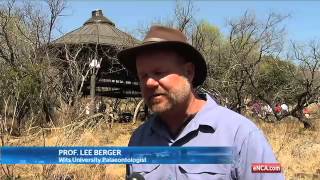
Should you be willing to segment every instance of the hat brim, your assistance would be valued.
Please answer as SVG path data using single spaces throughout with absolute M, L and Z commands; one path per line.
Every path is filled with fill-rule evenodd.
M 192 83 L 194 88 L 200 85 L 205 81 L 207 74 L 207 68 L 206 63 L 203 57 L 199 51 L 198 51 L 192 46 L 186 43 L 175 41 L 163 41 L 161 42 L 152 42 L 144 44 L 134 47 L 126 49 L 123 50 L 118 53 L 118 58 L 121 63 L 132 73 L 137 76 L 136 61 L 136 56 L 144 52 L 149 52 L 146 50 L 157 49 L 168 49 L 173 50 L 177 52 L 181 55 L 185 57 L 186 60 L 192 62 L 195 66 L 195 75 Z

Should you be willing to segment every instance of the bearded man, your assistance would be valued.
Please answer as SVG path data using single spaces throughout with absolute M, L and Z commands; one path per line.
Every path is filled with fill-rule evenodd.
M 251 121 L 239 114 L 219 105 L 207 94 L 203 97 L 197 94 L 195 89 L 205 81 L 207 74 L 207 70 L 206 63 L 201 53 L 188 43 L 185 35 L 178 30 L 161 26 L 152 26 L 141 45 L 121 51 L 118 55 L 120 62 L 130 71 L 137 76 L 140 82 L 141 92 L 145 102 L 154 114 L 134 132 L 129 142 L 129 146 L 234 146 L 236 151 L 233 164 L 135 164 L 127 165 L 127 175 L 137 173 L 145 179 L 162 179 L 166 180 L 177 179 L 188 179 L 192 180 L 203 179 L 239 179 L 243 180 L 258 179 L 284 179 L 283 175 L 279 173 L 272 174 L 268 173 L 251 173 L 251 167 L 252 163 L 273 163 L 277 161 L 269 144 L 263 134 Z

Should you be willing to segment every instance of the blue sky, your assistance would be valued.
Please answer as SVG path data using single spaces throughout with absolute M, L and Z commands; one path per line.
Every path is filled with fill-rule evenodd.
M 227 31 L 226 20 L 240 17 L 247 9 L 255 13 L 258 19 L 263 19 L 271 12 L 280 13 L 284 15 L 289 14 L 292 16 L 283 23 L 287 30 L 287 39 L 289 40 L 306 41 L 314 39 L 320 39 L 320 9 L 320 1 L 292 1 L 288 0 L 284 1 L 278 1 L 274 0 L 268 1 L 230 1 L 232 0 L 224 1 L 211 0 L 201 1 L 193 1 L 196 8 L 196 19 L 200 20 L 204 19 L 217 26 L 225 33 Z M 58 21 L 62 31 L 65 33 L 81 26 L 91 15 L 91 11 L 95 9 L 102 9 L 105 16 L 114 22 L 118 28 L 128 32 L 133 32 L 141 24 L 147 24 L 156 19 L 165 19 L 173 16 L 173 12 L 175 5 L 175 1 L 167 0 L 155 0 L 151 1 L 135 0 L 94 0 L 90 1 L 80 0 L 69 0 L 67 3 L 67 8 L 63 13 L 65 16 Z

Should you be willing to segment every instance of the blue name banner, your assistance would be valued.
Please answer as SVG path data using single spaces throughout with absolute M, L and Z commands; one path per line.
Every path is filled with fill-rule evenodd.
M 25 146 L 13 147 L 5 146 L 0 148 L 0 164 L 232 164 L 234 155 L 233 156 L 234 148 L 232 147 L 90 147 L 92 146 L 86 147 L 83 146 L 79 147 L 72 146 L 56 147 L 23 147 Z

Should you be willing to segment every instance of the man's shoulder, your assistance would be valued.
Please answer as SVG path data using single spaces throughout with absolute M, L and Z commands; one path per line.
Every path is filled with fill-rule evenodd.
M 254 143 L 253 148 L 258 148 L 258 146 L 264 147 L 267 146 L 270 148 L 270 146 L 267 141 L 264 134 L 260 128 L 253 122 L 248 118 L 242 115 L 224 107 L 221 107 L 222 116 L 225 116 L 224 120 L 220 125 L 222 129 L 226 132 L 229 132 L 228 135 L 226 133 L 225 136 L 229 136 L 233 141 L 235 147 L 237 147 L 237 151 L 240 152 L 242 147 L 244 143 Z
M 208 124 L 212 124 L 214 128 L 218 128 L 222 129 L 226 128 L 229 130 L 226 132 L 230 132 L 230 130 L 234 130 L 235 131 L 239 129 L 240 128 L 246 132 L 258 130 L 257 126 L 249 119 L 246 117 L 234 111 L 222 106 L 217 104 L 214 99 L 210 98 L 212 97 L 208 95 L 206 97 L 207 101 L 207 105 L 201 113 L 202 114 L 201 116 L 202 120 L 207 121 L 205 122 L 212 121 Z
M 141 143 L 138 141 L 141 141 L 145 135 L 146 134 L 151 131 L 151 126 L 154 116 L 152 116 L 149 118 L 142 124 L 136 129 L 133 132 L 128 145 L 131 146 L 137 146 Z
M 148 119 L 144 122 L 135 130 L 134 130 L 133 134 L 137 135 L 138 134 L 147 133 L 145 132 L 150 131 L 151 125 L 151 123 L 152 119 L 150 118 Z
M 240 128 L 243 130 L 248 132 L 251 131 L 259 130 L 257 126 L 248 118 L 242 115 L 227 108 L 222 106 L 219 106 L 215 108 L 216 113 L 207 112 L 209 113 L 208 115 L 215 119 L 217 128 L 218 127 L 231 128 L 236 128 L 236 129 Z
M 199 121 L 204 121 L 209 122 L 215 130 L 215 136 L 216 136 L 220 137 L 218 138 L 224 141 L 223 143 L 232 145 L 237 146 L 241 146 L 241 144 L 253 134 L 258 132 L 262 133 L 260 130 L 251 120 L 244 116 L 225 107 L 221 106 L 216 106 L 216 107 L 209 109 L 207 109 L 201 117 L 202 119 Z M 203 120 L 204 117 L 205 120 Z

